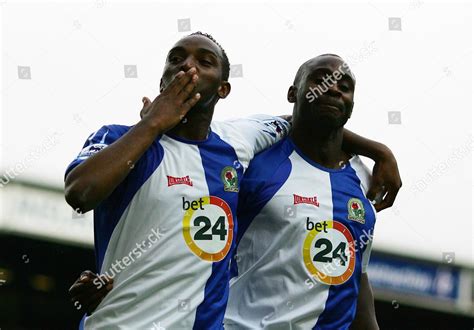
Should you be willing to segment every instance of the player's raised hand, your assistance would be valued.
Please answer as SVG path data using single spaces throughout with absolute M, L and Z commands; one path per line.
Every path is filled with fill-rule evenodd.
M 145 114 L 149 112 L 151 103 L 152 103 L 150 99 L 146 96 L 142 98 L 143 107 L 140 112 L 140 118 L 143 118 Z
M 82 272 L 80 276 L 69 289 L 69 293 L 72 302 L 77 309 L 81 309 L 86 311 L 88 315 L 92 314 L 103 299 L 113 287 L 113 279 L 108 277 L 105 275 L 98 275 L 88 270 Z
M 375 200 L 376 202 L 374 206 L 377 212 L 383 210 L 392 206 L 400 189 L 402 186 L 402 182 L 396 160 L 393 154 L 390 151 L 385 157 L 376 161 L 373 170 L 373 175 L 370 187 L 366 197 L 370 200 Z
M 148 97 L 143 100 L 144 106 L 141 112 L 142 119 L 151 123 L 153 127 L 157 127 L 161 132 L 165 132 L 178 124 L 184 117 L 189 110 L 197 103 L 200 98 L 200 94 L 195 92 L 195 88 L 197 84 L 198 77 L 195 68 L 191 68 L 186 72 L 180 71 L 175 76 L 171 83 L 150 103 Z

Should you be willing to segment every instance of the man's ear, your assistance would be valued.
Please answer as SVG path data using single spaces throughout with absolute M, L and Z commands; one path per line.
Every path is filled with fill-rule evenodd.
M 287 95 L 287 99 L 289 103 L 296 103 L 297 89 L 293 84 L 291 87 L 290 85 Z
M 231 86 L 229 82 L 225 81 L 223 81 L 219 87 L 217 93 L 219 97 L 219 98 L 223 99 L 227 97 L 229 94 L 231 90 Z

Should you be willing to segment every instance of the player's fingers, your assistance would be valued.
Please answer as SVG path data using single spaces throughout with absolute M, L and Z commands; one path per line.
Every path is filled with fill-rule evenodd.
M 143 106 L 140 112 L 140 118 L 142 118 L 147 114 L 150 109 L 151 102 L 149 98 L 143 96 L 142 101 Z
M 112 290 L 113 286 L 113 280 L 112 282 L 108 284 L 105 286 L 105 290 L 109 291 Z
M 383 190 L 384 188 L 382 183 L 377 180 L 373 179 L 370 184 L 369 190 L 367 192 L 366 197 L 371 201 L 375 201 L 377 196 L 379 196 L 383 194 Z
M 98 286 L 103 286 L 107 285 L 111 280 L 103 274 L 100 278 L 95 274 L 91 272 L 87 273 L 83 272 L 80 277 L 69 289 L 69 294 L 72 296 L 76 295 L 81 292 L 87 292 L 91 290 L 97 289 Z
M 87 287 L 88 282 L 92 283 L 92 278 L 87 275 L 81 275 L 73 284 L 69 289 L 68 291 L 70 294 L 74 294 L 75 292 L 79 290 L 79 291 L 83 290 L 84 287 Z
M 175 94 L 173 95 L 178 95 L 188 83 L 196 72 L 196 71 L 195 67 L 191 68 L 185 73 L 179 77 L 175 76 L 175 77 L 170 85 L 168 89 L 170 93 Z
M 102 285 L 100 285 L 100 287 L 97 288 L 100 289 L 104 286 L 111 284 L 113 285 L 114 279 L 107 276 L 107 275 L 104 274 L 99 276 L 99 280 Z
M 76 295 L 71 298 L 71 301 L 78 301 L 84 306 L 90 305 L 92 303 L 99 297 L 102 297 L 106 295 L 110 290 L 106 289 L 106 287 L 99 289 L 94 289 L 86 292 L 82 292 Z
M 188 99 L 192 94 L 193 90 L 194 91 L 197 84 L 198 77 L 195 73 L 191 78 L 191 79 L 184 87 L 178 95 L 183 101 Z
M 183 104 L 182 109 L 182 116 L 183 116 L 198 102 L 201 97 L 201 95 L 200 93 L 196 93 L 193 97 L 190 98 Z
M 84 309 L 88 314 L 92 314 L 92 313 L 97 307 L 104 298 L 108 292 L 105 292 L 99 291 L 94 294 L 88 297 L 87 300 L 82 301 L 82 303 L 79 299 Z
M 385 203 L 381 209 L 380 210 L 387 208 L 392 207 L 395 201 L 397 196 L 400 189 L 400 186 L 396 186 L 398 187 L 389 187 L 387 194 L 383 200 Z
M 95 283 L 97 290 L 101 290 L 110 286 L 113 287 L 114 283 L 114 279 L 105 275 L 100 275 L 98 281 Z
M 93 278 L 97 277 L 97 274 L 89 270 L 85 270 L 80 274 L 79 281 L 83 280 L 87 280 L 89 278 Z
M 173 78 L 169 85 L 165 86 L 165 88 L 161 89 L 160 87 L 160 94 L 158 95 L 155 97 L 154 102 L 158 96 L 161 94 L 163 94 L 169 93 L 176 90 L 176 86 L 180 81 L 186 74 L 184 71 L 179 71 Z
M 89 294 L 94 292 L 97 290 L 97 286 L 91 281 L 92 282 L 82 283 L 82 282 L 74 284 L 69 290 L 69 294 L 72 298 L 73 297 L 83 294 Z
M 99 288 L 95 287 L 94 288 L 90 288 L 86 291 L 82 291 L 71 297 L 71 302 L 75 303 L 76 301 L 86 308 L 90 305 L 95 303 L 99 298 L 100 300 L 107 295 L 109 291 L 113 288 L 113 283 L 108 283 L 108 284 Z
M 148 97 L 144 96 L 142 99 L 143 107 L 143 109 L 147 108 L 150 104 L 151 105 L 152 102 L 151 101 Z
M 78 284 L 78 289 L 74 290 L 71 294 L 72 299 L 78 299 L 83 300 L 89 296 L 96 293 L 97 292 L 106 292 L 110 291 L 113 287 L 113 281 L 108 281 L 110 282 L 105 282 L 104 284 L 101 282 L 95 283 L 91 285 L 85 286 L 85 284 Z
M 382 200 L 381 202 L 376 204 L 375 207 L 377 212 L 379 212 L 383 210 L 392 206 L 396 197 L 396 195 L 397 193 L 392 192 L 394 191 L 389 191 Z

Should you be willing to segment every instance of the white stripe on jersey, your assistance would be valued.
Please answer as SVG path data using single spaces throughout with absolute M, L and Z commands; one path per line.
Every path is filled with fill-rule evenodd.
M 353 167 L 356 173 L 360 180 L 360 184 L 361 188 L 365 196 L 369 189 L 369 185 L 371 178 L 371 173 L 368 168 L 367 168 L 359 157 L 353 157 L 350 161 L 351 166 Z M 366 249 L 363 254 L 362 267 L 362 272 L 365 273 L 367 272 L 368 265 L 372 248 L 373 234 L 368 241 Z M 376 213 L 375 206 L 371 203 L 369 203 L 372 209 L 374 214 Z
M 199 239 L 211 250 L 207 251 L 192 248 L 193 242 L 185 242 L 183 196 L 188 203 L 213 194 L 215 202 L 206 215 L 213 214 L 212 207 L 223 211 L 226 202 L 236 222 L 237 191 L 226 186 L 237 187 L 253 155 L 276 142 L 288 132 L 289 124 L 281 119 L 270 116 L 257 116 L 251 119 L 236 120 L 231 123 L 212 122 L 210 139 L 196 143 L 164 135 L 158 138 L 144 154 L 124 181 L 94 211 L 95 246 L 97 263 L 102 272 L 114 278 L 114 288 L 104 299 L 93 314 L 85 320 L 85 327 L 94 329 L 111 327 L 129 329 L 151 328 L 157 325 L 167 328 L 190 328 L 212 323 L 217 327 L 221 325 L 225 307 L 228 287 L 228 269 L 232 248 L 213 251 L 214 237 L 209 245 L 204 237 Z M 90 135 L 76 159 L 67 167 L 66 175 L 82 162 L 122 137 L 131 127 L 121 125 L 107 125 Z M 238 172 L 237 184 L 224 182 L 224 177 Z M 205 235 L 219 238 L 224 228 L 215 225 L 216 233 Z M 186 231 L 205 229 L 205 225 L 188 225 Z M 209 253 L 211 259 L 200 258 L 196 255 L 202 252 Z M 224 246 L 233 246 L 233 241 L 224 241 Z M 155 241 L 157 231 L 160 235 L 159 240 Z M 192 238 L 197 239 L 197 233 L 193 232 Z M 142 242 L 148 245 L 138 248 Z M 216 216 L 216 225 L 221 217 Z M 153 242 L 149 237 L 155 235 Z M 223 258 L 215 257 L 220 253 Z
M 282 328 L 287 328 L 289 320 L 300 329 L 311 329 L 317 321 L 317 316 L 323 309 L 328 296 L 329 286 L 317 286 L 311 290 L 312 298 L 308 301 L 292 301 L 289 297 L 307 297 L 308 288 L 304 281 L 312 278 L 307 272 L 300 260 L 295 260 L 294 249 L 294 244 L 300 244 L 300 237 L 306 234 L 304 227 L 296 228 L 290 224 L 294 219 L 290 213 L 288 219 L 282 219 L 281 215 L 285 212 L 285 206 L 289 206 L 287 197 L 296 194 L 302 196 L 317 196 L 319 200 L 329 201 L 319 206 L 318 213 L 318 219 L 333 219 L 332 195 L 329 174 L 322 171 L 317 171 L 300 157 L 297 153 L 293 152 L 290 157 L 292 164 L 292 170 L 290 176 L 271 200 L 253 220 L 242 239 L 237 250 L 239 274 L 237 279 L 232 279 L 228 305 L 225 317 L 225 329 L 241 329 L 245 327 L 251 329 L 268 327 L 271 323 L 271 329 Z M 298 218 L 307 218 L 314 219 L 314 205 L 302 204 L 298 208 Z M 314 306 L 319 306 L 319 313 L 314 313 Z M 231 324 L 238 319 L 237 326 Z M 311 172 L 311 182 L 307 181 Z M 252 297 L 258 297 L 255 302 Z M 303 278 L 300 274 L 307 274 Z
M 201 159 L 197 145 L 179 143 L 164 135 L 160 141 L 164 150 L 164 157 L 161 164 L 137 193 L 115 228 L 107 249 L 101 273 L 110 272 L 113 263 L 127 255 L 145 238 L 151 233 L 150 228 L 159 228 L 162 237 L 148 248 L 139 259 L 119 273 L 114 280 L 114 289 L 105 297 L 92 316 L 87 318 L 86 327 L 93 329 L 106 328 L 113 324 L 125 329 L 129 328 L 140 329 L 151 328 L 154 322 L 164 327 L 172 327 L 192 328 L 195 316 L 195 309 L 204 299 L 204 287 L 211 273 L 212 263 L 201 261 L 191 254 L 182 236 L 182 223 L 183 213 L 181 196 L 185 196 L 189 200 L 195 200 L 209 194 Z M 193 187 L 183 184 L 168 187 L 167 175 L 178 177 L 190 176 Z M 175 313 L 179 300 L 186 301 L 189 297 L 193 298 L 182 313 Z M 147 296 L 139 298 L 140 303 L 136 304 L 135 299 L 138 294 Z M 202 274 L 197 278 L 195 274 Z
M 248 199 L 239 208 L 239 238 L 235 259 L 239 274 L 230 281 L 230 293 L 225 318 L 225 329 L 311 329 L 317 324 L 323 328 L 337 328 L 352 321 L 358 286 L 356 279 L 360 270 L 364 270 L 370 254 L 371 240 L 363 252 L 357 245 L 364 229 L 372 230 L 375 222 L 375 212 L 372 205 L 370 212 L 365 195 L 370 173 L 357 156 L 351 158 L 349 166 L 339 170 L 326 169 L 303 158 L 288 137 L 281 143 L 257 156 L 247 172 L 242 188 Z M 337 246 L 344 246 L 344 250 L 351 245 L 341 242 L 340 237 L 351 237 L 354 242 L 356 251 L 352 257 L 344 252 L 347 258 L 344 267 L 328 268 L 330 282 L 322 283 L 310 272 L 304 257 L 307 241 L 311 244 L 310 264 L 314 261 L 326 266 L 326 259 L 344 258 L 337 254 L 333 258 Z M 338 228 L 325 234 L 312 236 L 306 226 L 306 219 L 316 222 L 329 221 Z M 349 219 L 349 211 L 356 199 L 366 206 L 365 220 L 360 222 Z M 313 247 L 317 240 L 330 242 Z M 337 308 L 340 301 L 345 304 L 343 310 Z M 327 248 L 332 241 L 333 245 L 328 252 Z M 339 319 L 341 324 L 337 320 L 339 313 L 344 316 Z M 311 260 L 320 254 L 319 260 Z

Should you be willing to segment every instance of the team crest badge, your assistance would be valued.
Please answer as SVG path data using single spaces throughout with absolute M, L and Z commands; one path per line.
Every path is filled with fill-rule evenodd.
M 224 167 L 221 173 L 221 179 L 224 185 L 224 190 L 228 192 L 237 192 L 239 191 L 238 184 L 238 179 L 236 170 L 232 167 L 231 166 L 228 166 Z
M 362 224 L 365 224 L 365 212 L 363 204 L 361 200 L 356 198 L 351 198 L 348 203 L 348 219 L 353 220 Z

